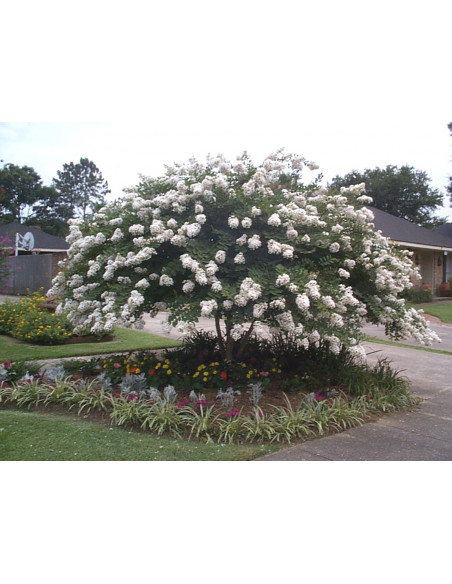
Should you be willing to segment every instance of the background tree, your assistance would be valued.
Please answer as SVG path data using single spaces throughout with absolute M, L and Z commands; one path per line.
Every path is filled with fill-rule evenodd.
M 102 174 L 95 164 L 87 158 L 81 158 L 79 163 L 75 163 L 71 162 L 63 165 L 63 170 L 57 172 L 58 178 L 54 179 L 52 184 L 59 196 L 59 204 L 64 205 L 67 209 L 66 215 L 70 217 L 80 216 L 83 220 L 87 219 L 89 215 L 93 213 L 96 206 L 104 202 L 105 195 L 109 193 L 108 182 L 104 180 Z
M 450 204 L 452 205 L 452 175 L 450 176 L 449 177 L 449 183 L 447 187 L 447 192 L 449 196 L 450 200 Z M 451 136 L 452 136 L 452 122 L 448 124 L 448 128 Z
M 27 166 L 19 166 L 8 163 L 3 166 L 0 170 L 0 207 L 2 211 L 2 215 L 0 219 L 1 223 L 8 223 L 14 221 L 21 222 L 28 217 L 31 212 L 31 207 L 42 197 L 42 180 L 38 173 L 32 168 Z
M 44 231 L 49 234 L 60 237 L 66 237 L 69 232 L 68 220 L 73 218 L 72 211 L 64 202 L 61 196 L 54 187 L 49 187 L 45 186 L 42 188 L 41 199 L 33 206 L 33 217 L 27 221 L 28 224 L 38 226 Z
M 390 164 L 384 169 L 367 169 L 363 172 L 354 170 L 342 177 L 336 176 L 328 187 L 338 189 L 365 182 L 366 186 L 366 194 L 373 199 L 372 206 L 422 226 L 432 228 L 442 223 L 442 220 L 434 215 L 435 210 L 443 204 L 443 197 L 439 190 L 433 188 L 429 185 L 430 179 L 424 171 L 416 170 L 411 166 L 403 166 L 399 168 Z

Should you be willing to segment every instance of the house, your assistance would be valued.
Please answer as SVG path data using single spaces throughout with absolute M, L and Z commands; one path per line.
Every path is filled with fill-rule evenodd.
M 435 229 L 435 232 L 442 235 L 452 239 L 452 223 L 446 223 Z M 446 279 L 452 276 L 452 254 L 448 254 L 446 264 Z
M 408 221 L 375 208 L 368 207 L 374 214 L 375 218 L 373 222 L 376 230 L 380 230 L 384 236 L 388 237 L 394 244 L 409 250 L 413 252 L 413 261 L 419 267 L 422 278 L 421 285 L 426 284 L 431 287 L 434 294 L 438 295 L 440 284 L 452 275 L 452 233 L 448 230 L 437 229 L 433 231 L 422 227 Z
M 39 228 L 17 223 L 11 223 L 0 226 L 0 237 L 6 237 L 10 240 L 14 255 L 10 259 L 10 275 L 6 283 L 5 292 L 13 294 L 22 294 L 39 290 L 43 288 L 46 292 L 51 286 L 51 282 L 59 270 L 59 262 L 66 258 L 69 245 L 64 239 L 47 234 Z M 19 241 L 16 247 L 16 240 L 17 234 L 22 237 L 29 233 L 33 236 L 31 249 L 23 249 Z

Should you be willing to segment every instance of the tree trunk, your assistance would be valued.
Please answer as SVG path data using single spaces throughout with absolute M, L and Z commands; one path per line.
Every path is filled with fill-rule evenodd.
M 247 344 L 250 337 L 254 328 L 254 322 L 256 321 L 253 321 L 250 326 L 250 327 L 246 333 L 243 337 L 241 341 L 237 356 L 240 359 L 242 356 Z
M 217 315 L 215 315 L 215 324 L 218 340 L 220 352 L 220 353 L 224 359 L 225 357 L 225 346 L 221 330 L 220 321 L 220 317 Z
M 226 321 L 226 342 L 224 355 L 224 359 L 227 363 L 232 361 L 232 353 L 234 345 L 234 340 L 231 335 L 232 326 L 231 322 Z

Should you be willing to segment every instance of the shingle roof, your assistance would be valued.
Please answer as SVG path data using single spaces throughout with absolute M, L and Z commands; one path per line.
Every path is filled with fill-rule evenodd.
M 0 236 L 8 237 L 14 245 L 15 243 L 16 233 L 23 235 L 29 232 L 33 234 L 35 242 L 33 250 L 41 250 L 64 251 L 69 249 L 69 244 L 63 239 L 46 233 L 38 228 L 20 224 L 15 222 L 3 225 L 0 225 Z
M 448 237 L 452 238 L 452 223 L 445 223 L 435 229 L 435 232 Z
M 432 247 L 446 249 L 452 251 L 452 237 L 442 233 L 438 233 L 438 230 L 434 231 L 425 228 L 414 224 L 404 219 L 396 217 L 390 214 L 370 206 L 369 208 L 374 214 L 375 218 L 373 222 L 376 230 L 381 230 L 383 235 L 396 242 L 411 243 L 420 246 Z

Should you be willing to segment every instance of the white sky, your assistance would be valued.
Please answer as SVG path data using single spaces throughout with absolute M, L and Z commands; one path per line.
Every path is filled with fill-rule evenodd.
M 429 174 L 433 186 L 443 190 L 452 171 L 452 142 L 446 124 L 452 120 L 449 23 L 452 12 L 447 1 L 314 1 L 215 1 L 115 2 L 26 2 L 17 0 L 7 8 L 2 43 L 9 50 L 2 60 L 3 86 L 0 96 L 0 109 L 4 123 L 0 123 L 0 160 L 34 167 L 48 185 L 64 163 L 87 157 L 94 161 L 108 181 L 114 197 L 121 195 L 122 189 L 137 183 L 139 174 L 159 175 L 167 164 L 221 152 L 232 159 L 246 149 L 257 163 L 280 146 L 318 163 L 326 181 L 349 170 L 408 164 Z

